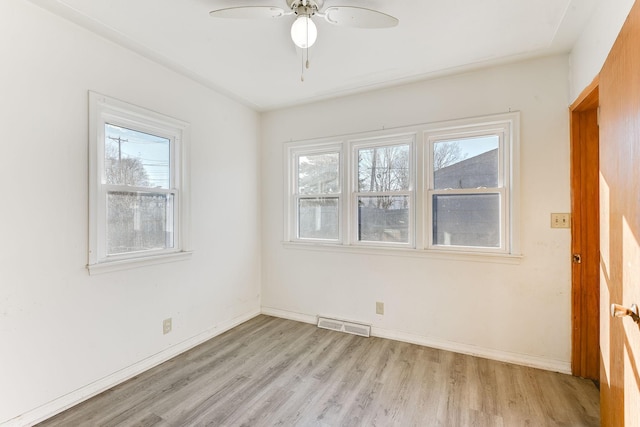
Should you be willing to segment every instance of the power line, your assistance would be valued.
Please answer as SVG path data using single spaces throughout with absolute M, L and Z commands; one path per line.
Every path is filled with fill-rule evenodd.
M 119 135 L 117 138 L 115 137 L 108 136 L 107 138 L 117 142 L 118 144 L 118 160 L 120 163 L 121 159 L 121 143 L 124 142 L 128 142 L 128 139 L 122 139 Z

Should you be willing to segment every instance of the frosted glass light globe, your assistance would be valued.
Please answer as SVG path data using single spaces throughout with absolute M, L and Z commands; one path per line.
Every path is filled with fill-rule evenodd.
M 299 16 L 294 22 L 291 28 L 291 36 L 295 45 L 301 48 L 307 48 L 312 46 L 315 42 L 317 38 L 317 28 L 313 21 L 307 16 Z

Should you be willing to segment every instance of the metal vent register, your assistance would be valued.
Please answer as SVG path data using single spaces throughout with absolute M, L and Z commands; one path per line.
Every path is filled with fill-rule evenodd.
M 370 332 L 371 328 L 370 325 L 362 324 L 343 320 L 324 317 L 319 316 L 318 319 L 317 326 L 320 328 L 343 332 L 361 336 L 366 337 L 370 337 Z

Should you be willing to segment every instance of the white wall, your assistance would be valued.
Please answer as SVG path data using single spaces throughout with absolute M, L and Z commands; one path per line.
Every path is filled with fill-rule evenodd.
M 571 52 L 570 59 L 571 68 L 570 75 L 570 101 L 575 100 L 580 94 L 593 80 L 599 73 L 618 34 L 624 23 L 635 0 L 608 0 L 600 1 L 597 8 Z
M 2 189 L 0 248 L 0 423 L 23 425 L 152 364 L 260 312 L 259 155 L 259 115 L 253 111 L 22 0 L 0 1 L 0 127 L 2 135 L 0 162 Z M 88 89 L 191 122 L 192 242 L 193 256 L 191 260 L 94 276 L 87 274 L 88 226 Z M 173 317 L 173 332 L 162 336 L 162 319 Z
M 375 334 L 562 371 L 570 370 L 570 229 L 550 229 L 550 213 L 570 211 L 568 116 L 568 57 L 563 55 L 509 65 L 267 113 L 263 114 L 262 181 L 263 231 L 262 302 L 264 312 L 309 321 L 318 313 L 371 323 Z M 283 142 L 290 141 L 505 112 L 521 110 L 521 246 L 523 258 L 515 264 L 421 257 L 408 257 L 308 250 L 283 246 Z M 375 301 L 385 302 L 385 316 L 375 315 Z

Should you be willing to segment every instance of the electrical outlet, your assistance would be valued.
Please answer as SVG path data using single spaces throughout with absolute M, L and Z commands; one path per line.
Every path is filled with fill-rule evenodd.
M 163 334 L 167 334 L 171 332 L 172 330 L 172 318 L 168 318 L 163 320 Z
M 384 315 L 384 302 L 376 302 L 376 314 L 380 315 Z
M 551 216 L 551 228 L 570 228 L 570 214 L 568 213 L 552 213 Z

